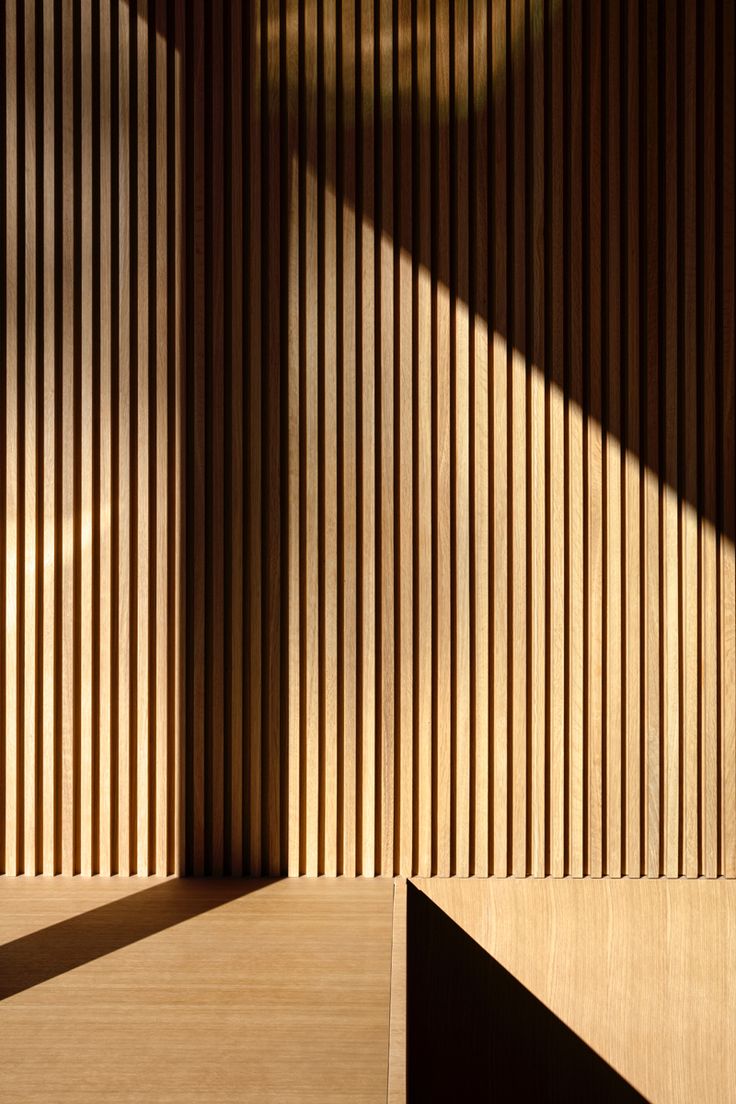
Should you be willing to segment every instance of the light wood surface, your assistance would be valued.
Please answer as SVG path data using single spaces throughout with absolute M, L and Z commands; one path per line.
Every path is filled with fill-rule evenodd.
M 0 454 L 0 868 L 8 872 L 207 873 L 710 876 L 736 874 L 736 488 L 734 482 L 734 13 L 722 0 L 513 3 L 265 2 L 124 0 L 103 6 L 10 0 L 3 6 L 2 387 Z
M 393 890 L 390 880 L 252 881 L 121 879 L 4 879 L 0 879 L 0 1029 L 2 1040 L 4 1102 L 112 1100 L 125 1101 L 365 1101 L 385 1102 L 387 1086 Z M 44 1062 L 38 1060 L 39 1044 L 47 1051 Z
M 734 886 L 726 880 L 536 879 L 415 879 L 411 880 L 566 1025 L 653 1104 L 736 1100 L 735 1040 L 736 1036 L 736 927 L 734 923 Z
M 407 936 L 406 920 L 407 914 L 407 880 L 398 876 L 394 881 L 391 971 L 390 1023 L 388 1069 L 388 1104 L 404 1104 L 406 1097 L 406 1087 L 407 997 L 406 992 L 407 976 L 406 972 Z

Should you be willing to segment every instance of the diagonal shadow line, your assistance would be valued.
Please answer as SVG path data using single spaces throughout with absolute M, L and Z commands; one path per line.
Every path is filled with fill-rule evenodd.
M 407 1101 L 418 1101 L 533 1101 L 565 1104 L 592 1101 L 620 1104 L 647 1103 L 645 1098 L 418 888 L 407 882 Z
M 215 880 L 173 879 L 113 901 L 64 920 L 0 946 L 0 1001 L 8 998 L 76 968 L 256 891 L 273 880 L 240 879 Z

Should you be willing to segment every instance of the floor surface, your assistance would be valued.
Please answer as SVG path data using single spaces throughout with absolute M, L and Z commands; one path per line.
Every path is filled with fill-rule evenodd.
M 207 1102 L 370 1102 L 387 1100 L 393 896 L 392 880 L 209 880 L 0 878 L 0 1058 L 3 1104 L 86 1101 Z

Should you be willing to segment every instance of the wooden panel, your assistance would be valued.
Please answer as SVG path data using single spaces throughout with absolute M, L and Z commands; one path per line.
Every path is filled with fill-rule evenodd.
M 102 8 L 13 0 L 4 6 L 2 107 L 2 442 L 0 468 L 2 859 L 6 871 L 252 873 L 705 876 L 736 873 L 734 474 L 734 21 L 730 3 L 615 0 L 401 2 L 124 0 Z
M 736 932 L 733 921 L 733 884 L 722 881 L 616 880 L 498 880 L 416 879 L 409 887 L 417 886 L 477 943 L 488 955 L 544 1006 L 540 1011 L 561 1021 L 648 1102 L 733 1101 L 736 1071 L 731 1043 L 736 1003 L 733 968 L 736 963 Z M 509 1013 L 510 1003 L 498 1015 L 512 1039 L 518 1029 L 526 1034 L 514 1046 L 516 1053 L 537 1054 L 525 1032 L 532 1030 L 532 1019 Z M 539 1095 L 550 1088 L 556 1058 L 550 1054 L 548 1062 L 530 1062 L 541 1082 Z M 484 1065 L 485 1039 L 468 1059 L 476 1067 Z M 507 1076 L 502 1057 L 497 1063 L 497 1085 Z M 458 1001 L 457 1014 L 462 1015 L 463 987 L 451 998 Z M 610 1098 L 629 1099 L 626 1085 Z M 657 940 L 642 939 L 642 931 L 659 932 Z M 470 983 L 467 999 L 477 999 L 477 987 Z M 432 950 L 439 956 L 444 948 L 439 939 Z M 408 1005 L 411 1026 L 412 1002 L 409 990 Z M 549 1021 L 542 1038 L 554 1030 Z M 574 1062 L 565 1074 L 574 1077 Z
M 726 5 L 612 3 L 399 5 L 392 14 L 379 1 L 344 7 L 338 36 L 329 3 L 296 5 L 268 24 L 299 71 L 278 85 L 290 98 L 267 141 L 283 141 L 293 183 L 281 222 L 268 225 L 288 274 L 281 310 L 294 344 L 289 394 L 288 529 L 279 546 L 291 620 L 280 689 L 291 729 L 288 802 L 289 872 L 633 876 L 731 873 L 733 808 L 730 670 L 733 664 L 732 310 L 715 311 L 733 281 L 732 163 L 734 43 Z M 339 308 L 332 337 L 332 273 Z M 296 96 L 297 134 L 287 120 Z M 332 854 L 336 817 L 341 845 Z
M 170 653 L 175 637 L 173 595 L 179 514 L 173 488 L 176 366 L 173 337 L 181 311 L 167 267 L 167 242 L 172 244 L 181 176 L 176 167 L 177 130 L 166 125 L 175 108 L 173 14 L 168 32 L 163 4 L 62 5 L 17 0 L 4 6 L 3 155 L 3 547 L 3 869 L 9 873 L 172 873 L 176 867 L 176 702 Z

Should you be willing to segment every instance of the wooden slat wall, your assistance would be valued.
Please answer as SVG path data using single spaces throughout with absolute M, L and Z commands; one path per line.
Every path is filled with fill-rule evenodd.
M 6 0 L 3 30 L 3 354 L 0 564 L 3 791 L 5 868 L 260 873 L 658 876 L 736 875 L 736 714 L 734 92 L 736 21 L 730 0 L 303 0 L 191 0 L 93 6 Z
M 8 0 L 2 6 L 1 210 L 0 385 L 0 545 L 2 646 L 0 656 L 0 862 L 5 873 L 170 873 L 178 869 L 177 804 L 182 567 L 180 499 L 182 378 L 177 370 L 182 312 L 180 196 L 183 181 L 178 107 L 182 76 L 174 25 L 184 17 L 182 3 L 159 0 L 137 4 Z

